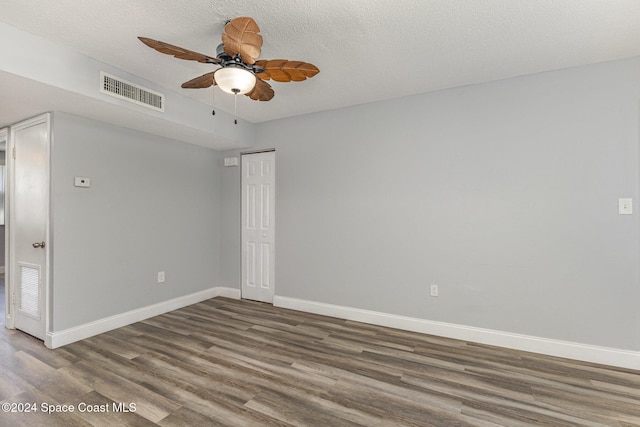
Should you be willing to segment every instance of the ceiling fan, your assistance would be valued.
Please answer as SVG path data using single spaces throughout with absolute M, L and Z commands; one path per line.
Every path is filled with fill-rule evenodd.
M 263 42 L 259 27 L 251 17 L 238 17 L 227 22 L 222 35 L 222 42 L 217 48 L 215 57 L 210 56 L 159 41 L 143 37 L 137 37 L 146 45 L 162 53 L 172 55 L 177 58 L 213 64 L 221 66 L 216 71 L 207 73 L 181 84 L 181 88 L 207 88 L 216 85 L 225 92 L 236 95 L 243 94 L 254 100 L 263 101 L 270 101 L 274 96 L 274 91 L 265 80 L 271 80 L 279 82 L 302 81 L 312 77 L 319 73 L 319 69 L 315 65 L 300 61 L 291 61 L 282 59 L 270 60 L 258 60 Z

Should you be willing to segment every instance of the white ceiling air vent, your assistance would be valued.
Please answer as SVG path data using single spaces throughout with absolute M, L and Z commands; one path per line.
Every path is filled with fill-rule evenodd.
M 100 73 L 100 92 L 118 98 L 159 111 L 164 112 L 164 95 L 109 74 L 102 71 Z

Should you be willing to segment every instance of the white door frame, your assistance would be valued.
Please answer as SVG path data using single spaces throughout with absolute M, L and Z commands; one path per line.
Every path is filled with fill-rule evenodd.
M 6 219 L 6 249 L 5 284 L 7 295 L 6 303 L 7 309 L 5 327 L 15 330 L 15 323 L 16 301 L 15 294 L 17 274 L 14 270 L 16 241 L 15 236 L 16 229 L 12 226 L 16 217 L 15 207 L 13 201 L 15 190 L 15 143 L 14 132 L 18 130 L 46 123 L 48 142 L 45 154 L 47 158 L 45 162 L 47 169 L 45 175 L 47 179 L 46 185 L 48 194 L 48 201 L 45 207 L 45 240 L 46 244 L 44 248 L 45 254 L 45 265 L 42 273 L 44 278 L 43 289 L 44 302 L 42 316 L 44 316 L 44 327 L 43 336 L 45 344 L 50 348 L 50 318 L 49 313 L 50 299 L 51 261 L 52 244 L 50 220 L 50 200 L 51 190 L 50 167 L 52 132 L 51 127 L 51 113 L 47 113 L 25 120 L 10 126 L 7 144 L 7 178 L 5 199 Z
M 10 315 L 11 303 L 8 280 L 9 268 L 8 269 L 9 261 L 9 243 L 8 232 L 9 226 L 8 222 L 9 218 L 8 211 L 8 180 L 9 178 L 8 165 L 10 153 L 8 138 L 9 131 L 7 127 L 0 129 L 0 144 L 4 144 L 5 150 L 5 168 L 6 172 L 5 189 L 5 240 L 4 244 L 5 248 L 5 258 L 4 262 L 5 270 L 5 313 L 3 314 L 5 321 L 5 327 L 9 328 L 13 328 L 11 324 L 12 320 Z
M 275 178 L 276 169 L 275 149 L 241 153 L 241 281 L 241 297 L 264 302 L 272 303 L 275 292 L 275 199 L 276 185 Z M 248 222 L 249 193 L 247 189 L 247 182 L 254 182 L 258 184 L 252 193 L 253 197 L 251 205 L 260 206 L 259 210 L 254 210 L 253 227 L 249 226 Z M 263 156 L 267 161 L 260 161 L 260 166 L 252 173 L 246 167 L 251 165 L 247 160 L 252 156 Z M 263 211 L 265 193 L 267 197 L 268 212 Z M 253 166 L 259 163 L 254 161 Z

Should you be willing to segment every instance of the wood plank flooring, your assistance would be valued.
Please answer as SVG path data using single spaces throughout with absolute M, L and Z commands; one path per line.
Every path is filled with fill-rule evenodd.
M 4 329 L 0 332 L 0 400 L 18 409 L 26 403 L 37 410 L 29 413 L 0 412 L 1 426 L 291 426 L 616 426 L 621 427 L 640 426 L 640 372 L 554 358 L 386 328 L 288 310 L 262 303 L 216 298 L 54 350 L 44 348 L 42 343 L 24 334 Z M 74 412 L 43 413 L 49 405 L 72 405 Z

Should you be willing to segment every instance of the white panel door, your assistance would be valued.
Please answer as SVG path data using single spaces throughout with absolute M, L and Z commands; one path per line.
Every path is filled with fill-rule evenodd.
M 272 303 L 274 294 L 275 236 L 275 151 L 242 155 L 242 298 Z
M 44 340 L 46 329 L 46 294 L 48 279 L 47 265 L 49 248 L 47 223 L 49 212 L 49 145 L 50 137 L 49 114 L 11 126 L 10 142 L 15 153 L 12 157 L 12 170 L 9 226 L 10 230 L 10 276 L 14 318 L 14 327 Z

